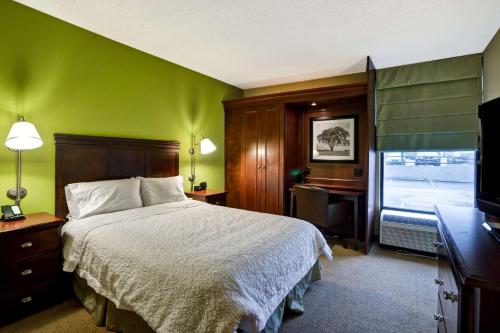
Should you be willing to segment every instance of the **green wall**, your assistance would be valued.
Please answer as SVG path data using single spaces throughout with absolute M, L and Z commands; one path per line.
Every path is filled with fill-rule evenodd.
M 224 116 L 221 100 L 241 97 L 243 92 L 239 89 L 214 79 L 123 45 L 11 1 L 1 0 L 0 5 L 0 142 L 0 204 L 13 203 L 4 194 L 7 189 L 15 186 L 15 154 L 2 145 L 12 123 L 21 115 L 36 125 L 44 142 L 42 148 L 23 153 L 23 174 L 22 185 L 28 189 L 28 196 L 21 202 L 24 212 L 46 211 L 54 212 L 54 192 L 55 154 L 53 134 L 58 133 L 111 136 L 153 139 L 177 140 L 181 141 L 180 172 L 186 179 L 189 174 L 189 157 L 190 133 L 195 132 L 210 137 L 217 147 L 216 152 L 198 159 L 197 168 L 198 180 L 207 180 L 210 187 L 223 189 L 224 183 Z

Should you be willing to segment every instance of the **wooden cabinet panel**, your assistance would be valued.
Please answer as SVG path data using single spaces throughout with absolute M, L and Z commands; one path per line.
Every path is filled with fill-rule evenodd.
M 442 284 L 438 285 L 438 296 L 441 307 L 441 312 L 446 330 L 450 332 L 458 332 L 457 326 L 458 322 L 458 302 L 455 300 L 451 300 L 450 297 L 459 297 L 459 291 L 456 285 L 450 265 L 445 255 L 443 256 L 439 256 L 439 261 L 438 278 Z
M 241 141 L 241 121 L 242 109 L 226 109 L 225 112 L 225 187 L 227 191 L 227 207 L 241 208 L 241 194 L 240 190 L 241 164 L 241 150 L 242 146 Z
M 262 134 L 260 138 L 260 144 L 259 148 L 260 152 L 261 177 L 260 181 L 261 205 L 261 211 L 276 214 L 280 214 L 280 191 L 280 166 L 281 164 L 280 159 L 281 155 L 280 146 L 280 123 L 281 117 L 279 108 L 275 107 L 261 109 L 260 113 Z
M 227 202 L 228 206 L 250 210 L 278 214 L 283 214 L 283 201 L 282 160 L 283 156 L 282 145 L 283 118 L 282 109 L 276 105 L 251 108 L 226 110 L 226 189 L 228 193 Z
M 257 194 L 258 186 L 258 170 L 259 154 L 258 143 L 259 123 L 257 110 L 245 110 L 242 115 L 241 132 L 241 149 L 242 153 L 241 172 L 241 208 L 254 211 L 259 211 L 260 205 Z

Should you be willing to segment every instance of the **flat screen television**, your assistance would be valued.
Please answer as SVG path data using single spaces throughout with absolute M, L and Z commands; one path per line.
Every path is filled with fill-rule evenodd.
M 495 99 L 484 103 L 479 106 L 479 117 L 481 121 L 480 150 L 480 160 L 477 178 L 477 207 L 485 214 L 500 218 L 500 98 Z

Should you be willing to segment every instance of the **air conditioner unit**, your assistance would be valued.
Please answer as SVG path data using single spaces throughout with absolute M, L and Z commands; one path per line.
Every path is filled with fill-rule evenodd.
M 384 209 L 381 213 L 380 224 L 380 244 L 393 246 L 432 253 L 436 253 L 436 250 L 433 246 L 433 242 L 437 242 L 437 219 L 435 215 L 429 214 L 414 213 Z

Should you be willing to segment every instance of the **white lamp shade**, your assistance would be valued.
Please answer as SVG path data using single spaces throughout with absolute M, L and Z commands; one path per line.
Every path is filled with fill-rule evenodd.
M 7 137 L 5 144 L 7 147 L 13 150 L 25 150 L 34 149 L 42 146 L 43 142 L 38 132 L 33 124 L 24 120 L 20 120 L 12 125 Z
M 216 150 L 216 147 L 211 140 L 207 138 L 203 138 L 200 142 L 200 151 L 203 155 L 211 153 Z

